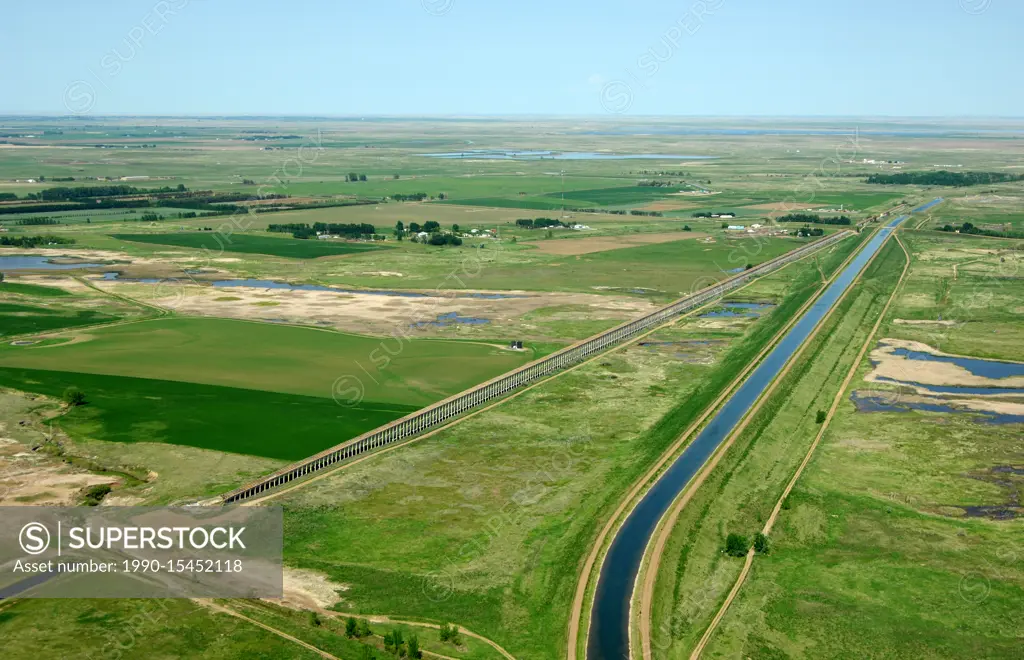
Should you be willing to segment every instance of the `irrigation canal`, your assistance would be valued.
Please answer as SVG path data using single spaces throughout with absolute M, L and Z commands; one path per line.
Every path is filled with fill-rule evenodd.
M 820 321 L 839 299 L 882 246 L 896 227 L 911 216 L 905 215 L 894 219 L 876 234 L 727 401 L 719 411 L 639 502 L 616 533 L 601 568 L 592 608 L 587 648 L 587 660 L 621 660 L 630 657 L 629 630 L 630 607 L 636 579 L 645 550 L 658 523 L 679 494 L 746 414 L 749 409 L 770 384 Z M 937 200 L 913 211 L 925 210 L 941 200 Z

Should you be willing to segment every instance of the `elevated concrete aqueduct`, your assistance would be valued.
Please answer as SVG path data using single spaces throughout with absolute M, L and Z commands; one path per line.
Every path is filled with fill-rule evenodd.
M 225 504 L 237 502 L 256 496 L 294 480 L 329 467 L 337 463 L 406 438 L 443 423 L 480 404 L 501 396 L 559 370 L 582 361 L 592 355 L 664 323 L 675 316 L 702 305 L 755 278 L 773 271 L 810 253 L 834 244 L 855 232 L 846 230 L 801 247 L 777 258 L 729 278 L 640 318 L 623 324 L 587 339 L 413 413 L 286 467 L 221 496 Z

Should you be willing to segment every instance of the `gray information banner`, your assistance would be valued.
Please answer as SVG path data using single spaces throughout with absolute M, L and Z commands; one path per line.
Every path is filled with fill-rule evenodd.
M 281 598 L 283 594 L 283 520 L 281 507 L 0 507 L 0 598 L 183 598 L 206 597 Z

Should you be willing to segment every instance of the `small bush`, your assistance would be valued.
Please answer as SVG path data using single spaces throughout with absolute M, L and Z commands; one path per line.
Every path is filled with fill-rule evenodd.
M 64 401 L 69 405 L 73 407 L 85 405 L 87 402 L 86 398 L 83 392 L 77 388 L 71 387 L 64 391 L 63 397 Z
M 816 423 L 820 425 L 824 423 L 827 417 L 826 411 L 822 410 L 818 410 L 816 414 Z
M 767 554 L 769 551 L 769 547 L 768 538 L 763 533 L 759 532 L 755 535 L 754 544 L 755 552 L 759 554 Z
M 456 646 L 460 645 L 461 641 L 459 635 L 459 631 L 457 627 L 449 623 L 443 623 L 440 629 L 440 640 L 446 643 L 450 643 Z
M 350 616 L 346 619 L 345 633 L 347 637 L 351 638 L 356 636 L 357 632 L 357 628 L 358 624 L 355 618 Z
M 726 543 L 726 553 L 731 556 L 737 557 L 741 557 L 745 556 L 749 548 L 748 540 L 742 535 L 735 533 L 730 533 L 727 538 Z
M 313 611 L 309 611 L 308 614 L 309 625 L 313 627 L 320 627 L 322 623 L 317 612 Z
M 86 490 L 83 503 L 87 506 L 98 506 L 102 501 L 112 490 L 111 486 L 108 484 L 99 484 L 90 487 Z

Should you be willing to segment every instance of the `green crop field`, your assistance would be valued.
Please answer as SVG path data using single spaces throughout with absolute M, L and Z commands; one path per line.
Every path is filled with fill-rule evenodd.
M 416 407 L 397 404 L 362 401 L 350 406 L 341 406 L 332 399 L 175 381 L 59 371 L 0 367 L 0 386 L 60 398 L 67 388 L 74 387 L 85 393 L 87 405 L 73 408 L 59 419 L 59 425 L 73 436 L 119 443 L 163 443 L 292 461 L 306 457 L 413 411 Z
M 182 233 L 180 234 L 112 234 L 113 238 L 125 241 L 180 247 L 203 250 L 205 254 L 213 253 L 232 252 L 268 255 L 296 259 L 312 259 L 328 256 L 336 256 L 359 253 L 381 249 L 380 246 L 365 244 L 275 237 L 245 234 L 234 234 L 230 236 L 220 233 Z
M 8 336 L 47 331 L 108 322 L 117 320 L 117 317 L 94 311 L 47 307 L 6 302 L 0 302 L 0 336 Z
M 9 281 L 0 282 L 0 294 L 6 293 L 34 297 L 52 298 L 53 297 L 69 297 L 71 294 L 63 289 L 49 286 L 15 282 Z
M 0 347 L 0 366 L 150 378 L 331 398 L 335 382 L 341 377 L 346 400 L 358 398 L 377 403 L 424 406 L 525 363 L 532 352 L 513 352 L 483 343 L 437 340 L 385 339 L 263 323 L 197 318 L 166 318 L 97 329 L 73 342 L 43 347 Z

